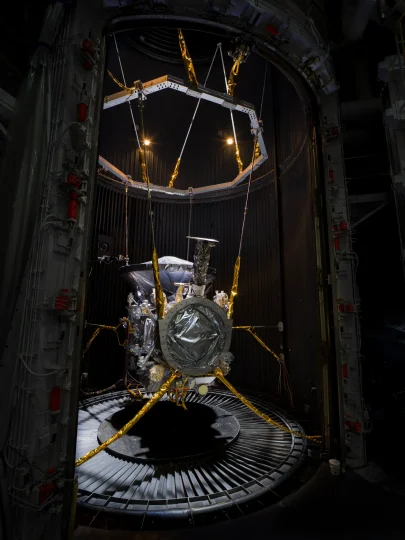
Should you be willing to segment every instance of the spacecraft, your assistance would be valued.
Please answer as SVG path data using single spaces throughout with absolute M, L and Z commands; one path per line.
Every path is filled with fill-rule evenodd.
M 152 261 L 137 265 L 126 265 L 120 268 L 120 274 L 133 288 L 127 299 L 127 316 L 120 319 L 120 324 L 127 331 L 126 350 L 126 376 L 132 372 L 143 385 L 145 392 L 153 395 L 129 422 L 95 448 L 76 460 L 76 467 L 81 465 L 125 435 L 166 393 L 170 400 L 187 410 L 186 399 L 188 392 L 193 391 L 203 398 L 208 392 L 216 377 L 247 407 L 266 422 L 299 437 L 317 440 L 318 436 L 308 436 L 301 432 L 293 430 L 269 417 L 236 390 L 226 378 L 230 371 L 234 355 L 228 351 L 231 345 L 233 301 L 237 293 L 240 264 L 240 256 L 236 261 L 230 299 L 226 293 L 217 291 L 212 301 L 206 296 L 215 276 L 215 270 L 209 267 L 211 250 L 218 244 L 217 240 L 198 237 L 187 237 L 196 242 L 193 263 L 169 256 L 158 259 L 154 248 Z
M 228 374 L 233 357 L 229 351 L 231 338 L 232 324 L 227 315 L 229 304 L 224 297 L 224 293 L 219 293 L 210 301 L 206 294 L 215 277 L 215 270 L 209 267 L 210 251 L 219 242 L 209 239 L 188 237 L 196 242 L 194 263 L 172 257 L 163 257 L 159 259 L 159 274 L 164 296 L 164 319 L 158 322 L 156 303 L 156 291 L 153 279 L 152 262 L 136 265 L 123 266 L 119 273 L 131 284 L 135 292 L 128 295 L 127 317 L 124 324 L 128 331 L 128 339 L 126 347 L 130 357 L 129 368 L 142 383 L 147 391 L 157 391 L 164 380 L 168 378 L 172 372 L 178 371 L 181 375 L 175 383 L 178 388 L 194 389 L 202 395 L 206 394 L 215 377 L 209 375 L 218 367 Z

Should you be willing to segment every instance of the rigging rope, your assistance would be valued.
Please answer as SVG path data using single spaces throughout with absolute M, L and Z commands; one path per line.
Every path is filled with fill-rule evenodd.
M 243 163 L 241 159 L 238 145 L 235 126 L 233 114 L 233 110 L 230 110 L 231 123 L 232 125 L 234 140 L 235 150 L 235 154 L 239 173 L 243 171 Z M 218 45 L 219 47 L 224 76 L 225 82 L 226 91 L 228 95 L 234 95 L 229 92 L 228 80 L 226 76 L 226 72 L 223 55 L 222 49 L 222 45 L 220 42 Z
M 152 256 L 152 262 L 156 293 L 156 307 L 159 320 L 160 319 L 164 318 L 164 295 L 160 280 L 158 257 L 155 240 L 155 233 L 153 217 L 150 183 L 144 151 L 140 142 L 134 117 L 130 101 L 129 103 L 131 116 L 139 150 L 139 155 L 141 164 L 142 176 L 144 181 L 147 185 L 148 213 L 149 213 L 152 242 L 153 251 Z M 140 113 L 141 127 L 143 139 L 145 142 L 145 135 L 143 113 L 143 101 L 144 97 L 142 93 L 142 89 L 140 89 L 138 95 L 138 100 Z M 114 33 L 114 39 L 122 76 L 125 85 L 126 85 L 126 81 L 117 43 L 116 38 Z
M 165 393 L 169 391 L 171 385 L 179 375 L 175 371 L 162 385 L 158 391 L 152 396 L 132 419 L 112 436 L 96 448 L 88 452 L 80 458 L 75 461 L 75 466 L 78 467 L 93 457 L 126 434 L 161 398 Z
M 126 265 L 128 265 L 129 261 L 129 241 L 128 220 L 128 184 L 126 184 L 125 187 L 125 246 L 126 244 L 125 253 L 125 257 Z
M 270 424 L 286 432 L 296 436 L 301 437 L 319 444 L 321 444 L 321 436 L 312 436 L 304 434 L 304 433 L 289 429 L 288 427 L 279 423 L 272 419 L 267 415 L 258 409 L 246 398 L 235 389 L 232 385 L 225 377 L 221 369 L 217 368 L 214 371 L 214 375 L 239 399 L 242 403 L 265 421 Z
M 265 60 L 266 64 L 265 65 L 265 70 L 263 84 L 262 92 L 260 109 L 259 118 L 259 122 L 262 122 L 262 117 L 264 98 L 266 85 L 268 62 L 269 61 Z M 261 152 L 260 147 L 258 143 L 256 143 L 255 152 L 255 160 L 259 157 Z
M 239 246 L 238 254 L 237 258 L 235 262 L 233 280 L 230 296 L 229 298 L 228 319 L 232 319 L 233 315 L 234 307 L 234 300 L 238 292 L 238 288 L 239 276 L 241 260 L 241 252 L 245 228 L 247 214 L 248 208 L 248 203 L 250 194 L 252 179 L 254 160 L 255 151 L 257 142 L 257 133 L 255 133 L 253 145 L 253 149 L 250 173 L 249 177 L 247 193 L 246 194 L 244 213 L 242 224 Z
M 181 29 L 178 29 L 179 43 L 181 53 L 190 83 L 196 86 L 198 85 L 198 82 L 193 64 L 192 59 L 189 53 L 183 34 Z
M 294 407 L 292 392 L 289 374 L 288 370 L 285 363 L 283 355 L 279 356 L 257 335 L 254 326 L 237 326 L 232 329 L 241 329 L 246 331 L 252 335 L 256 341 L 278 361 L 280 370 L 279 372 L 278 393 L 281 394 L 282 392 L 282 379 L 284 382 L 284 388 L 288 398 L 290 406 Z
M 178 175 L 179 171 L 180 164 L 184 150 L 190 134 L 195 118 L 201 102 L 202 96 L 200 95 L 192 118 L 184 141 L 179 157 L 176 163 L 175 168 L 170 180 L 168 187 L 173 187 Z M 218 43 L 208 71 L 204 82 L 204 86 L 206 86 L 209 77 L 219 48 L 219 44 Z
M 139 155 L 141 170 L 142 178 L 145 183 L 148 182 L 146 165 L 144 153 L 139 140 L 138 132 L 133 112 L 131 101 L 128 101 L 128 104 L 132 121 L 134 131 L 136 136 L 137 142 L 139 149 Z M 134 94 L 136 87 L 126 87 L 126 80 L 121 60 L 117 42 L 115 34 L 114 35 L 114 41 L 120 68 L 123 81 L 124 84 L 120 83 L 113 75 L 110 71 L 108 72 L 110 76 L 118 86 L 128 91 L 130 95 Z M 140 93 L 138 93 L 138 101 L 140 98 Z
M 262 118 L 262 114 L 263 108 L 264 98 L 266 83 L 267 76 L 268 62 L 266 58 L 265 62 L 266 62 L 265 68 L 265 72 L 264 76 L 262 93 L 260 111 L 259 116 L 259 120 L 263 119 Z
M 189 219 L 188 228 L 187 249 L 187 255 L 186 259 L 188 262 L 189 258 L 190 239 L 191 233 L 192 213 L 193 190 L 193 189 L 194 188 L 190 187 L 189 188 Z
M 237 84 L 235 80 L 239 73 L 240 64 L 245 61 L 248 56 L 250 52 L 250 46 L 246 43 L 242 43 L 236 53 L 233 57 L 234 63 L 231 70 L 228 82 L 227 80 L 228 91 L 229 95 L 234 96 L 234 90 Z

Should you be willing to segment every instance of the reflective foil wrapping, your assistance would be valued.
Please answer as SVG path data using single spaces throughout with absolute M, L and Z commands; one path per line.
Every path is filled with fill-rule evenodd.
M 196 75 L 191 57 L 188 51 L 187 46 L 182 32 L 179 28 L 178 32 L 179 40 L 179 44 L 183 60 L 186 70 L 189 81 L 193 84 L 197 86 L 198 82 Z
M 207 274 L 210 258 L 210 253 L 212 245 L 209 242 L 198 240 L 195 248 L 194 261 L 194 284 L 201 286 L 207 283 Z
M 149 352 L 154 346 L 155 336 L 155 329 L 156 325 L 154 320 L 149 318 L 146 318 L 144 323 L 143 344 L 144 349 Z
M 280 429 L 293 435 L 301 437 L 319 442 L 320 436 L 309 436 L 303 433 L 298 432 L 291 430 L 284 425 L 280 424 L 258 409 L 246 398 L 235 389 L 232 385 L 225 377 L 221 369 L 217 367 L 214 371 L 215 376 L 240 400 L 243 404 L 251 410 L 258 416 L 268 423 Z
M 228 81 L 228 93 L 231 97 L 232 96 L 234 95 L 234 91 L 237 83 L 236 84 L 235 80 L 239 73 L 239 68 L 243 57 L 242 53 L 240 53 L 238 57 L 235 61 L 232 67 Z
M 207 369 L 214 366 L 218 357 L 222 352 L 225 345 L 226 339 L 225 328 L 222 320 L 215 312 L 203 305 L 190 305 L 178 313 L 170 323 L 169 330 L 166 337 L 166 342 L 170 353 L 175 359 L 180 371 L 184 374 L 193 376 L 203 374 Z
M 163 290 L 167 297 L 168 302 L 174 300 L 178 288 L 178 284 L 190 284 L 193 280 L 193 263 L 172 257 L 161 257 L 159 260 L 159 272 L 160 280 Z M 119 274 L 130 285 L 132 289 L 136 289 L 137 304 L 144 300 L 149 300 L 155 286 L 152 266 L 152 262 L 150 261 L 141 264 L 125 265 L 119 268 Z M 206 279 L 206 284 L 214 282 L 216 273 L 214 269 L 209 268 Z
M 168 379 L 153 396 L 131 420 L 113 436 L 102 444 L 84 455 L 75 461 L 75 466 L 78 467 L 106 448 L 114 442 L 122 437 L 157 403 L 169 389 L 174 380 L 178 377 L 178 373 L 173 373 Z
M 169 187 L 173 187 L 176 180 L 179 172 L 179 168 L 181 160 L 179 157 L 176 163 L 175 168 L 170 180 L 168 188 Z
M 155 284 L 156 296 L 156 308 L 158 319 L 164 319 L 164 314 L 165 306 L 163 290 L 161 285 L 159 273 L 159 265 L 157 251 L 154 247 L 152 258 L 153 272 Z
M 234 270 L 233 282 L 230 295 L 228 313 L 227 315 L 229 320 L 233 318 L 234 304 L 234 300 L 238 292 L 238 286 L 240 267 L 241 260 L 240 256 L 238 256 L 235 263 Z
M 261 150 L 259 145 L 257 141 L 255 144 L 255 151 L 254 158 L 257 159 L 261 154 Z
M 139 149 L 139 158 L 143 182 L 149 184 L 149 179 L 148 177 L 146 163 L 144 149 L 140 148 Z
M 235 152 L 238 169 L 239 173 L 243 171 L 243 163 L 241 159 L 238 145 L 235 140 Z

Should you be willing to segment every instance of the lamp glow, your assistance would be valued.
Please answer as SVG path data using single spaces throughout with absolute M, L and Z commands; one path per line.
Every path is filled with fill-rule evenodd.
M 228 145 L 232 145 L 234 143 L 234 139 L 230 137 L 226 139 L 226 141 Z
M 149 139 L 145 139 L 144 141 L 144 145 L 147 146 L 148 146 L 152 143 L 151 142 Z

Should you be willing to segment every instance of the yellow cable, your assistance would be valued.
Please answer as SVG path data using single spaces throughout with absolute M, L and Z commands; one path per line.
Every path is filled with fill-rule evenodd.
M 186 70 L 188 78 L 191 84 L 197 86 L 198 82 L 193 64 L 192 59 L 189 53 L 183 34 L 181 29 L 178 30 L 179 43 L 181 54 Z
M 75 466 L 78 467 L 102 451 L 114 442 L 122 437 L 158 402 L 169 389 L 174 380 L 180 375 L 176 372 L 174 372 L 165 383 L 163 383 L 161 387 L 145 404 L 135 416 L 122 428 L 114 435 L 96 448 L 88 452 L 80 458 L 75 461 Z
M 114 82 L 122 89 L 128 91 L 131 95 L 135 92 L 136 88 L 134 87 L 128 87 L 122 83 L 114 76 L 110 70 L 107 70 L 108 75 L 109 75 Z
M 228 319 L 232 319 L 233 315 L 234 307 L 234 300 L 238 293 L 238 286 L 240 267 L 241 258 L 242 257 L 238 256 L 235 263 L 234 269 L 234 273 L 232 286 L 230 294 L 229 302 L 228 313 L 227 315 Z
M 281 424 L 272 419 L 267 415 L 258 410 L 252 403 L 235 389 L 232 385 L 225 377 L 221 369 L 217 368 L 214 371 L 215 376 L 247 407 L 258 416 L 268 423 L 284 431 L 296 436 L 302 437 L 320 444 L 321 442 L 321 436 L 310 436 L 303 433 L 292 430 Z

